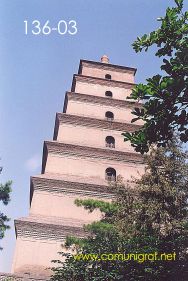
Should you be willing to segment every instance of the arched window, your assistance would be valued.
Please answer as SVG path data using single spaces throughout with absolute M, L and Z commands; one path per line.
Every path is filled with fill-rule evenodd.
M 105 94 L 106 97 L 108 97 L 112 98 L 112 92 L 110 91 L 106 91 Z
M 112 112 L 108 111 L 105 113 L 105 116 L 108 121 L 112 121 L 114 118 L 114 114 Z
M 111 75 L 110 74 L 106 74 L 105 77 L 105 78 L 110 80 L 111 79 Z
M 114 137 L 110 136 L 107 136 L 105 140 L 106 142 L 106 147 L 113 148 L 115 148 L 115 141 Z
M 110 167 L 106 169 L 105 174 L 105 179 L 108 181 L 116 181 L 116 170 L 113 168 Z

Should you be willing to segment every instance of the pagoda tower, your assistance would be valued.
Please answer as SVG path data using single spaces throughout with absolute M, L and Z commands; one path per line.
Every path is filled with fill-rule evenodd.
M 102 217 L 100 212 L 89 213 L 82 207 L 77 207 L 74 203 L 75 199 L 91 198 L 105 200 L 111 200 L 112 196 L 108 188 L 109 181 L 115 181 L 118 175 L 122 176 L 125 181 L 130 180 L 132 176 L 138 176 L 138 170 L 141 174 L 144 169 L 142 156 L 136 153 L 128 142 L 124 142 L 122 132 L 127 131 L 131 132 L 139 128 L 142 123 L 131 124 L 132 115 L 131 111 L 136 106 L 134 102 L 126 99 L 131 93 L 134 84 L 135 68 L 133 68 L 110 64 L 107 56 L 103 56 L 100 62 L 81 60 L 77 74 L 73 75 L 71 91 L 66 92 L 64 104 L 63 113 L 56 113 L 53 141 L 45 141 L 43 150 L 42 171 L 40 175 L 31 177 L 30 196 L 30 211 L 28 217 L 20 218 L 15 221 L 16 238 L 16 246 L 12 269 L 12 273 L 18 276 L 37 278 L 31 280 L 47 280 L 50 273 L 49 267 L 54 266 L 50 260 L 61 258 L 58 253 L 61 249 L 61 245 L 67 235 L 82 237 L 86 235 L 82 226 Z

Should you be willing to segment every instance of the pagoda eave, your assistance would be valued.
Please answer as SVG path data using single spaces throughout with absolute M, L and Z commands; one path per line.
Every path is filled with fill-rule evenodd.
M 89 65 L 91 67 L 96 68 L 96 67 L 101 69 L 108 70 L 114 70 L 118 72 L 133 73 L 135 76 L 137 69 L 132 67 L 127 67 L 119 65 L 112 64 L 108 63 L 108 64 L 100 62 L 98 62 L 87 60 L 81 59 L 80 61 L 78 73 L 80 74 L 83 66 L 87 66 Z
M 138 102 L 133 101 L 132 99 L 122 100 L 106 97 L 95 96 L 93 95 L 88 95 L 79 93 L 71 92 L 66 92 L 64 105 L 63 112 L 66 113 L 67 105 L 68 101 L 70 100 L 84 102 L 97 104 L 111 106 L 116 107 L 129 108 L 134 109 L 135 107 L 139 107 L 139 108 L 143 107 L 143 104 Z
M 74 115 L 63 113 L 57 113 L 55 123 L 53 140 L 57 140 L 58 131 L 60 123 L 61 124 L 68 124 L 76 126 L 83 126 L 88 127 L 99 128 L 109 130 L 113 130 L 123 132 L 127 131 L 129 132 L 133 132 L 140 129 L 142 126 L 129 123 L 125 123 L 114 121 L 110 121 L 103 119 L 99 119 Z
M 106 181 L 104 181 L 104 184 L 93 184 L 91 178 L 88 183 L 84 178 L 76 178 L 76 176 L 73 180 L 69 175 L 68 177 L 64 179 L 62 175 L 61 178 L 58 174 L 53 175 L 43 174 L 42 175 L 31 177 L 30 194 L 30 203 L 32 200 L 32 198 L 34 191 L 42 191 L 54 193 L 71 194 L 97 198 L 107 198 L 111 199 L 113 198 L 113 194 L 110 190 L 108 186 Z M 58 177 L 59 176 L 59 180 Z
M 77 81 L 85 83 L 93 84 L 102 85 L 110 87 L 116 87 L 128 89 L 133 89 L 136 85 L 135 83 L 125 82 L 113 80 L 109 80 L 102 78 L 97 78 L 92 76 L 88 76 L 76 74 L 74 74 L 72 83 L 71 92 L 75 92 L 75 88 L 76 84 Z
M 28 275 L 27 277 L 27 274 L 21 275 L 22 274 L 17 274 L 1 273 L 0 271 L 0 281 L 6 281 L 4 280 L 10 281 L 8 280 L 13 281 L 50 281 L 50 276 L 49 278 L 45 276 L 43 277 L 36 277 L 35 275 L 35 277 Z
M 38 216 L 31 216 L 28 218 L 22 218 L 15 220 L 15 223 L 16 237 L 18 237 L 43 240 L 52 240 L 63 242 L 68 235 L 71 236 L 83 237 L 87 236 L 87 232 L 83 229 L 85 222 L 83 222 L 76 220 L 64 218 L 58 221 L 57 218 L 45 218 L 41 216 L 37 217 Z

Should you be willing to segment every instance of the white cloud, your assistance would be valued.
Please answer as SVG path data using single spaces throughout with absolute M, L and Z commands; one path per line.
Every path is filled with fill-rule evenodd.
M 28 171 L 29 170 L 31 172 L 36 171 L 41 165 L 41 156 L 37 154 L 35 155 L 34 155 L 26 161 L 25 165 Z

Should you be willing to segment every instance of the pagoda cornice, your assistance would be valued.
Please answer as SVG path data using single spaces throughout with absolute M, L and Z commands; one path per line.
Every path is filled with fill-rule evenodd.
M 73 93 L 75 90 L 76 82 L 78 81 L 80 82 L 93 84 L 102 85 L 110 87 L 116 87 L 128 89 L 133 89 L 136 85 L 135 83 L 123 82 L 121 81 L 111 80 L 95 77 L 82 75 L 76 74 L 74 74 L 73 77 L 72 85 L 71 90 Z
M 135 153 L 129 152 L 125 152 L 114 150 L 106 149 L 91 147 L 77 145 L 65 143 L 54 141 L 45 141 L 44 143 L 43 154 L 42 169 L 42 173 L 44 173 L 48 154 L 50 153 L 55 155 L 62 156 L 77 157 L 83 159 L 87 159 L 108 160 L 132 164 L 142 164 L 144 163 L 144 159 L 142 155 Z
M 42 191 L 54 193 L 61 193 L 71 195 L 80 195 L 90 197 L 103 198 L 107 198 L 111 199 L 114 195 L 110 191 L 107 184 L 103 185 L 95 184 L 86 182 L 86 180 L 84 179 L 80 179 L 76 181 L 74 180 L 69 176 L 69 180 L 61 178 L 62 179 L 54 178 L 58 176 L 56 174 L 53 178 L 45 174 L 42 175 L 33 177 L 31 177 L 30 199 L 30 203 L 32 201 L 32 197 L 34 192 L 37 191 Z
M 79 93 L 71 92 L 66 92 L 64 106 L 63 112 L 65 113 L 66 111 L 68 101 L 70 100 L 83 102 L 104 105 L 116 107 L 128 108 L 133 109 L 136 107 L 142 108 L 143 104 L 129 100 L 121 100 L 112 98 L 96 96 L 92 95 L 88 95 Z
M 10 281 L 50 281 L 50 276 L 49 278 L 45 276 L 43 277 L 38 277 L 26 276 L 28 277 L 15 273 L 17 274 L 3 273 L 0 272 L 0 281 L 7 281 L 5 280 Z
M 64 219 L 62 220 L 58 220 L 58 218 L 54 217 L 51 218 L 51 222 L 49 219 L 45 220 L 40 216 L 30 216 L 26 218 L 22 218 L 15 220 L 15 223 L 16 237 L 28 238 L 32 239 L 41 240 L 53 240 L 63 242 L 68 235 L 70 236 L 85 237 L 87 234 L 87 232 L 83 230 L 84 222 L 73 219 L 62 218 Z
M 56 118 L 54 130 L 54 135 L 53 139 L 56 140 L 57 138 L 58 131 L 60 123 L 61 124 L 69 124 L 77 126 L 83 126 L 88 127 L 99 128 L 109 130 L 113 130 L 122 132 L 126 131 L 129 132 L 133 132 L 140 129 L 141 127 L 140 125 L 136 125 L 131 123 L 125 123 L 114 121 L 109 121 L 105 119 L 99 119 L 82 116 L 74 115 L 63 113 L 56 113 Z
M 85 66 L 89 66 L 91 68 L 97 68 L 105 70 L 115 70 L 116 72 L 133 73 L 135 76 L 135 74 L 137 70 L 136 68 L 123 66 L 119 65 L 116 65 L 108 63 L 97 62 L 88 60 L 83 60 L 83 58 L 80 62 L 78 73 L 81 74 L 82 72 L 82 67 Z

